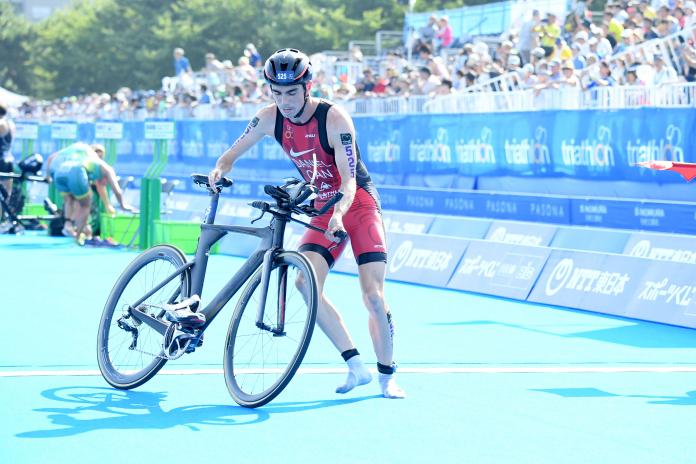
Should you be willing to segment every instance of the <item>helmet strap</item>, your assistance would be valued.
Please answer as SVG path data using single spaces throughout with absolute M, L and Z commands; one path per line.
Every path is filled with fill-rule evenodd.
M 300 116 L 304 111 L 308 102 L 309 94 L 309 92 L 306 83 L 303 83 L 302 86 L 303 86 L 304 96 L 304 102 L 302 106 L 296 115 L 294 115 L 292 119 L 296 119 L 300 117 Z

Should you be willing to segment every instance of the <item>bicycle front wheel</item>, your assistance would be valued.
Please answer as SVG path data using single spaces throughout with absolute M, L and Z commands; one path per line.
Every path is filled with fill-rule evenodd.
M 129 308 L 138 300 L 186 263 L 185 256 L 177 248 L 167 245 L 159 245 L 144 251 L 127 267 L 117 281 L 107 300 L 100 323 L 98 338 L 98 362 L 100 370 L 105 380 L 114 387 L 122 389 L 130 389 L 141 385 L 154 376 L 167 361 L 163 354 L 163 335 L 147 325 L 130 316 Z M 188 297 L 191 286 L 190 270 L 186 269 L 143 302 L 138 309 L 152 315 L 158 313 L 164 305 L 174 303 Z
M 262 266 L 252 277 L 244 290 L 236 307 L 228 330 L 224 360 L 224 370 L 227 387 L 231 395 L 238 404 L 247 407 L 259 407 L 271 401 L 285 388 L 301 363 L 310 341 L 316 319 L 318 299 L 315 273 L 311 264 L 304 256 L 296 252 L 283 252 L 277 256 L 273 263 L 264 305 L 262 324 L 257 324 L 258 313 L 262 295 Z

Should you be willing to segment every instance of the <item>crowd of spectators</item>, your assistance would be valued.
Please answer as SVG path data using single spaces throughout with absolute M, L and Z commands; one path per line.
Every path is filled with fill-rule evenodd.
M 575 0 L 571 11 L 564 19 L 551 12 L 530 11 L 531 17 L 523 18 L 492 45 L 483 41 L 464 43 L 454 35 L 447 16 L 431 16 L 427 24 L 418 30 L 410 51 L 405 49 L 391 51 L 377 62 L 366 60 L 358 47 L 352 47 L 348 61 L 361 63 L 362 73 L 357 78 L 325 69 L 317 70 L 311 91 L 314 96 L 336 100 L 370 97 L 424 95 L 430 96 L 462 93 L 501 75 L 515 76 L 519 87 L 540 90 L 548 88 L 587 88 L 622 85 L 660 85 L 682 81 L 693 82 L 696 78 L 696 3 L 692 0 L 630 0 L 609 2 L 601 15 L 592 12 L 592 0 Z M 161 90 L 138 91 L 122 88 L 113 95 L 106 94 L 64 98 L 53 102 L 29 102 L 20 109 L 20 116 L 47 119 L 75 116 L 93 117 L 211 117 L 210 109 L 217 111 L 216 116 L 235 115 L 241 106 L 271 101 L 270 90 L 261 77 L 262 58 L 251 43 L 235 63 L 229 60 L 220 61 L 213 53 L 206 53 L 206 65 L 198 72 L 193 71 L 182 49 L 174 49 L 173 76 L 164 78 Z M 654 39 L 667 37 L 681 31 L 692 31 L 680 38 L 670 54 L 658 48 L 649 53 L 633 53 L 639 44 Z
M 554 12 L 543 14 L 537 10 L 503 35 L 493 48 L 483 42 L 465 43 L 456 54 L 449 53 L 441 37 L 449 37 L 448 33 L 441 34 L 443 27 L 448 27 L 447 18 L 431 17 L 427 25 L 420 29 L 413 51 L 419 55 L 423 63 L 411 77 L 411 93 L 416 94 L 436 94 L 446 92 L 467 92 L 472 85 L 484 84 L 501 75 L 514 75 L 520 88 L 532 88 L 536 89 L 572 87 L 582 89 L 604 86 L 625 85 L 660 85 L 682 81 L 693 82 L 696 77 L 696 49 L 694 45 L 696 21 L 696 5 L 694 1 L 664 0 L 640 0 L 609 2 L 601 15 L 601 20 L 593 16 L 590 1 L 575 1 L 572 11 L 564 18 L 558 18 Z M 676 41 L 677 46 L 672 49 L 640 49 L 637 45 L 653 39 L 665 38 L 681 31 L 692 31 Z M 500 86 L 492 86 L 487 90 L 501 90 Z
M 208 116 L 207 110 L 214 108 L 219 110 L 219 116 L 232 115 L 241 105 L 271 101 L 269 87 L 259 79 L 263 60 L 254 45 L 249 42 L 235 64 L 230 60 L 221 61 L 212 53 L 205 53 L 205 64 L 200 70 L 194 71 L 182 48 L 173 49 L 172 75 L 162 78 L 162 87 L 157 90 L 134 90 L 124 86 L 112 94 L 105 93 L 66 97 L 50 101 L 29 100 L 16 110 L 14 117 L 47 120 L 72 118 L 90 120 L 101 118 L 141 119 L 147 117 L 168 117 L 181 118 L 199 115 Z

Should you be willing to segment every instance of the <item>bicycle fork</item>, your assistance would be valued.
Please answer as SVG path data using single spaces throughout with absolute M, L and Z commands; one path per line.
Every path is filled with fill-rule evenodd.
M 276 312 L 276 326 L 272 327 L 264 323 L 264 319 L 266 303 L 270 280 L 270 275 L 272 268 L 273 260 L 277 251 L 276 247 L 265 251 L 263 262 L 263 269 L 261 279 L 261 292 L 259 296 L 259 305 L 257 313 L 256 327 L 270 332 L 275 336 L 282 336 L 286 335 L 284 330 L 285 318 L 285 307 L 287 288 L 287 266 L 280 266 L 278 276 L 278 298 Z

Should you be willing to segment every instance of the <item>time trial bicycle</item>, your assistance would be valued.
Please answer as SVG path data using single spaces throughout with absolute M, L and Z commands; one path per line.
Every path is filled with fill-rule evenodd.
M 139 254 L 126 268 L 116 282 L 105 304 L 98 331 L 98 364 L 104 379 L 118 389 L 131 389 L 146 383 L 170 360 L 177 359 L 201 346 L 204 332 L 227 303 L 244 287 L 238 300 L 227 332 L 223 364 L 224 377 L 230 394 L 237 403 L 246 407 L 258 407 L 268 403 L 286 387 L 302 362 L 314 329 L 319 298 L 314 268 L 300 252 L 283 249 L 285 226 L 291 221 L 321 232 L 325 231 L 294 217 L 300 215 L 311 217 L 326 213 L 343 195 L 337 194 L 319 210 L 305 202 L 318 193 L 313 183 L 288 178 L 281 186 L 265 185 L 264 191 L 273 201 L 255 201 L 250 205 L 262 212 L 252 223 L 269 213 L 272 217 L 269 226 L 259 227 L 214 224 L 221 191 L 234 183 L 226 177 L 211 187 L 205 174 L 193 174 L 194 183 L 207 189 L 210 198 L 194 258 L 189 262 L 179 249 L 170 245 L 157 245 Z M 241 233 L 261 238 L 259 246 L 219 292 L 201 310 L 201 296 L 211 247 L 228 233 Z M 345 239 L 346 233 L 335 234 L 338 240 Z

